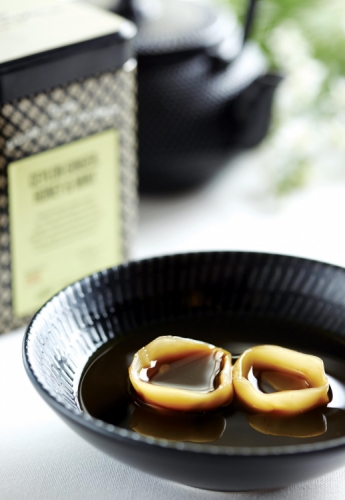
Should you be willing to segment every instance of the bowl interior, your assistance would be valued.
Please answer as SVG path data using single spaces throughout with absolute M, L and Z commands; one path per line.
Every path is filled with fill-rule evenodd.
M 96 355 L 117 344 L 119 355 L 111 370 L 112 377 L 117 378 L 121 391 L 125 390 L 129 355 L 158 335 L 172 334 L 204 340 L 240 353 L 247 345 L 270 343 L 298 349 L 305 352 L 318 353 L 335 363 L 336 371 L 345 373 L 345 273 L 343 269 L 317 262 L 285 256 L 237 252 L 216 252 L 170 256 L 131 263 L 93 275 L 66 288 L 45 305 L 37 314 L 29 326 L 24 343 L 25 358 L 29 375 L 46 400 L 55 408 L 91 425 L 97 433 L 103 426 L 85 415 L 80 396 L 80 381 L 85 370 Z M 248 429 L 242 433 L 245 438 L 220 444 L 221 453 L 236 454 L 266 454 L 291 453 L 303 452 L 345 444 L 345 431 L 338 431 L 344 423 L 336 421 L 337 429 L 333 435 L 325 434 L 316 439 L 304 441 L 297 438 L 289 442 L 284 452 L 284 439 L 251 438 Z M 126 415 L 100 418 L 111 423 L 112 434 L 132 438 L 130 417 Z M 213 444 L 177 443 L 167 444 L 174 448 L 215 452 Z M 167 446 L 164 436 L 157 435 L 150 443 Z M 148 443 L 147 436 L 138 434 L 134 440 Z M 340 389 L 339 398 L 344 397 Z

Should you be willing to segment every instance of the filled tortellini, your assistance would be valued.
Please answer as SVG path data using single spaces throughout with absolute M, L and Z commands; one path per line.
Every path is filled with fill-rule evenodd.
M 202 412 L 228 405 L 234 400 L 251 413 L 270 413 L 280 415 L 297 415 L 328 403 L 329 383 L 324 370 L 323 362 L 320 358 L 277 346 L 271 345 L 255 346 L 243 352 L 232 368 L 231 364 L 232 356 L 228 351 L 204 342 L 173 336 L 163 336 L 157 338 L 136 353 L 129 369 L 129 377 L 139 399 L 149 405 L 162 408 L 187 412 Z M 249 377 L 250 373 L 269 384 L 275 392 L 267 393 L 260 390 L 260 384 L 255 388 Z
M 270 412 L 287 415 L 295 415 L 329 403 L 328 393 L 329 383 L 324 370 L 323 362 L 319 357 L 300 353 L 296 351 L 273 345 L 261 345 L 246 350 L 236 362 L 233 368 L 233 381 L 236 397 L 246 408 L 255 413 Z M 270 371 L 286 374 L 300 380 L 302 385 L 297 389 L 291 389 L 285 388 L 274 393 L 266 394 L 256 389 L 247 378 L 251 369 L 258 372 Z
M 207 343 L 174 336 L 163 336 L 156 339 L 141 349 L 135 354 L 129 370 L 130 380 L 139 398 L 147 404 L 173 410 L 192 411 L 206 411 L 231 403 L 233 396 L 231 353 Z

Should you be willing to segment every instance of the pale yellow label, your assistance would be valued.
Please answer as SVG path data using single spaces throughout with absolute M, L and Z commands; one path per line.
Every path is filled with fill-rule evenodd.
M 119 263 L 122 258 L 119 156 L 119 145 L 118 132 L 112 129 L 9 164 L 9 190 L 13 303 L 13 314 L 19 318 L 33 313 L 54 294 L 72 282 L 94 272 Z

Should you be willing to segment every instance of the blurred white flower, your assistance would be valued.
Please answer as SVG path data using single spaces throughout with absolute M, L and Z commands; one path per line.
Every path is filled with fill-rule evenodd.
M 318 153 L 323 146 L 323 140 L 320 136 L 316 142 L 315 137 L 319 136 L 318 127 L 314 120 L 308 115 L 296 117 L 287 121 L 278 129 L 274 139 L 276 143 L 281 144 L 281 148 L 285 150 L 293 151 L 294 155 L 298 154 L 307 157 Z
M 285 80 L 282 84 L 278 93 L 277 104 L 277 112 L 284 118 L 288 115 L 293 115 L 306 109 L 318 98 L 324 82 L 327 75 L 327 71 L 324 65 L 318 61 L 310 58 L 300 65 L 296 65 L 293 70 L 287 73 Z
M 345 77 L 341 77 L 339 76 L 333 80 L 330 86 L 330 97 L 332 100 L 337 111 L 344 113 L 345 113 Z
M 275 60 L 276 64 L 286 70 L 293 71 L 296 65 L 303 64 L 305 60 L 311 57 L 311 52 L 309 44 L 307 40 L 303 35 L 297 24 L 291 20 L 287 20 L 272 30 L 272 31 L 268 38 L 268 46 Z
M 281 0 L 266 0 L 264 4 L 262 30 L 258 38 L 268 52 L 271 60 L 275 66 L 281 69 L 285 77 L 277 90 L 271 132 L 258 151 L 259 161 L 265 172 L 267 191 L 276 194 L 286 194 L 308 183 L 345 182 L 345 78 L 344 74 L 345 10 L 344 0 L 319 0 L 306 6 L 306 2 L 281 2 Z
M 269 185 L 279 194 L 286 193 L 309 182 L 323 182 L 327 179 L 345 179 L 345 78 L 338 77 L 330 81 L 330 89 L 328 93 L 322 92 L 329 76 L 329 71 L 325 64 L 314 58 L 309 43 L 296 23 L 287 20 L 275 28 L 269 38 L 269 47 L 278 65 L 286 71 L 286 76 L 277 93 L 274 131 L 261 149 L 261 163 L 265 168 Z

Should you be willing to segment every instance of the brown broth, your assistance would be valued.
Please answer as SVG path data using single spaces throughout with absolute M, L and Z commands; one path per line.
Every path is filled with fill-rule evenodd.
M 208 442 L 222 446 L 280 446 L 323 441 L 345 436 L 345 343 L 328 333 L 285 322 L 251 318 L 208 317 L 200 320 L 183 320 L 142 328 L 110 344 L 96 353 L 84 370 L 79 389 L 79 399 L 81 408 L 94 417 L 126 429 L 133 430 L 143 435 L 177 441 L 196 442 Z M 140 404 L 132 392 L 128 377 L 128 368 L 136 351 L 160 335 L 175 335 L 207 342 L 230 351 L 233 356 L 233 362 L 246 349 L 254 345 L 269 343 L 279 345 L 310 354 L 315 354 L 323 359 L 327 375 L 330 381 L 332 400 L 326 407 L 322 407 L 297 417 L 274 417 L 267 415 L 251 415 L 241 409 L 234 403 L 226 407 L 205 413 L 186 413 L 160 410 Z M 215 364 L 210 362 L 206 371 L 208 382 L 214 381 Z M 201 384 L 198 378 L 196 385 Z

